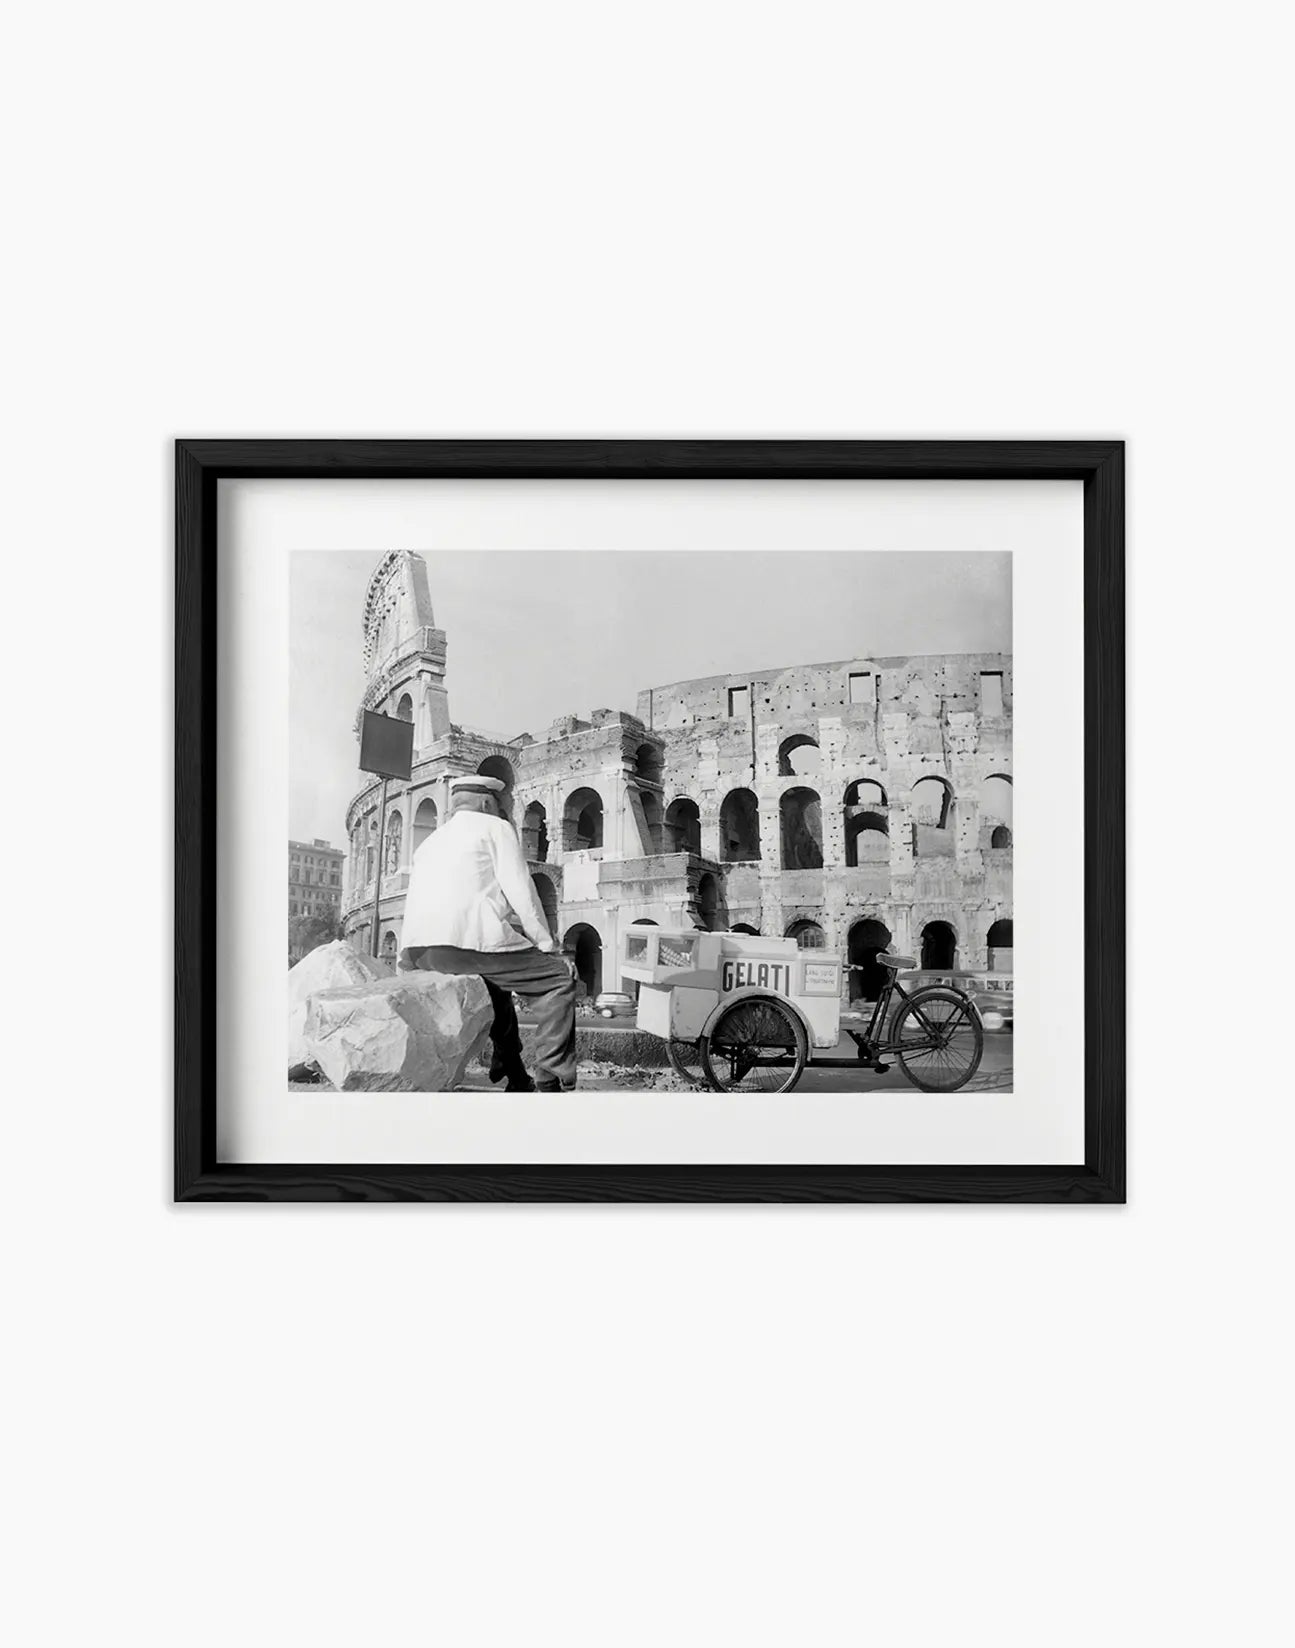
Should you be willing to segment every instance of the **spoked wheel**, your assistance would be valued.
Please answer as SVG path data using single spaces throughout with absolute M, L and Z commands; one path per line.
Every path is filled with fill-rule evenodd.
M 667 1042 L 667 1053 L 671 1067 L 679 1077 L 697 1088 L 707 1088 L 709 1083 L 702 1063 L 700 1045 L 697 1041 L 672 1039 Z
M 890 1039 L 906 1076 L 917 1088 L 929 1092 L 951 1092 L 961 1088 L 976 1074 L 983 1052 L 983 1030 L 970 1000 L 961 993 L 947 988 L 936 987 L 917 992 L 900 1007 Z
M 807 1037 L 801 1024 L 791 1010 L 772 998 L 749 998 L 733 1003 L 720 1014 L 710 1035 L 701 1039 L 701 1062 L 711 1086 L 722 1091 L 775 1093 L 789 1091 L 798 1083 L 808 1057 Z

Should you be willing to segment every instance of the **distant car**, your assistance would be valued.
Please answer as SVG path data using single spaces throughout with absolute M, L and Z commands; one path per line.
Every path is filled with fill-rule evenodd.
M 594 1013 L 605 1019 L 620 1017 L 634 1016 L 636 1012 L 635 1002 L 629 994 L 617 992 L 602 992 L 594 1000 Z
M 964 970 L 944 971 L 921 970 L 899 976 L 906 987 L 930 984 L 943 983 L 954 985 L 969 995 L 986 1031 L 1014 1030 L 1014 995 L 1012 974 Z
M 996 980 L 991 976 L 980 981 L 971 991 L 972 999 L 987 1030 L 999 1028 L 1012 1032 L 1014 1028 L 1014 996 L 1011 978 Z

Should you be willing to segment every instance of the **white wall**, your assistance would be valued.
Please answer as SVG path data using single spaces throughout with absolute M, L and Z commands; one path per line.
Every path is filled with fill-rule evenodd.
M 1191 791 L 1275 755 L 1263 738 L 1289 543 L 1286 193 L 1287 90 L 1276 8 L 1244 1 L 1220 13 L 1142 4 L 765 7 L 698 3 L 168 7 L 28 8 L 12 27 L 7 474 L 8 931 L 19 980 L 4 1040 L 11 1528 L 9 1597 L 21 1643 L 455 1644 L 1089 1644 L 1277 1642 L 1289 1607 L 1289 1294 L 1291 1117 L 1281 977 L 1238 1022 L 1239 988 L 1212 1028 L 1207 1009 L 1223 946 L 1254 984 L 1290 950 L 1283 878 L 1196 829 Z M 1128 1210 L 171 1208 L 169 1204 L 170 443 L 175 434 L 1124 435 L 1130 440 L 1132 1200 Z

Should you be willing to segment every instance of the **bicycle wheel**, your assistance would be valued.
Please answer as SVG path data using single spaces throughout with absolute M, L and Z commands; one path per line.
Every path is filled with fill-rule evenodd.
M 960 992 L 946 987 L 934 987 L 917 992 L 903 1003 L 895 1021 L 890 1041 L 907 1079 L 924 1092 L 951 1092 L 960 1089 L 976 1074 L 983 1052 L 983 1030 L 970 999 Z
M 701 1039 L 701 1062 L 710 1085 L 720 1091 L 777 1093 L 792 1090 L 802 1074 L 808 1055 L 807 1037 L 798 1019 L 787 1006 L 770 998 L 744 998 L 723 1010 L 710 1035 Z
M 701 1058 L 700 1044 L 696 1041 L 670 1038 L 667 1043 L 667 1053 L 670 1064 L 677 1075 L 692 1086 L 703 1089 L 709 1085 Z

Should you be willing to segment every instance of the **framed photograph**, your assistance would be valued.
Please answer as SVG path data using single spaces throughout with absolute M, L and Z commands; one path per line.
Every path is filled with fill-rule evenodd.
M 176 448 L 176 1198 L 190 1200 L 1123 1202 L 1125 1195 L 1123 445 L 1118 441 L 178 441 Z

